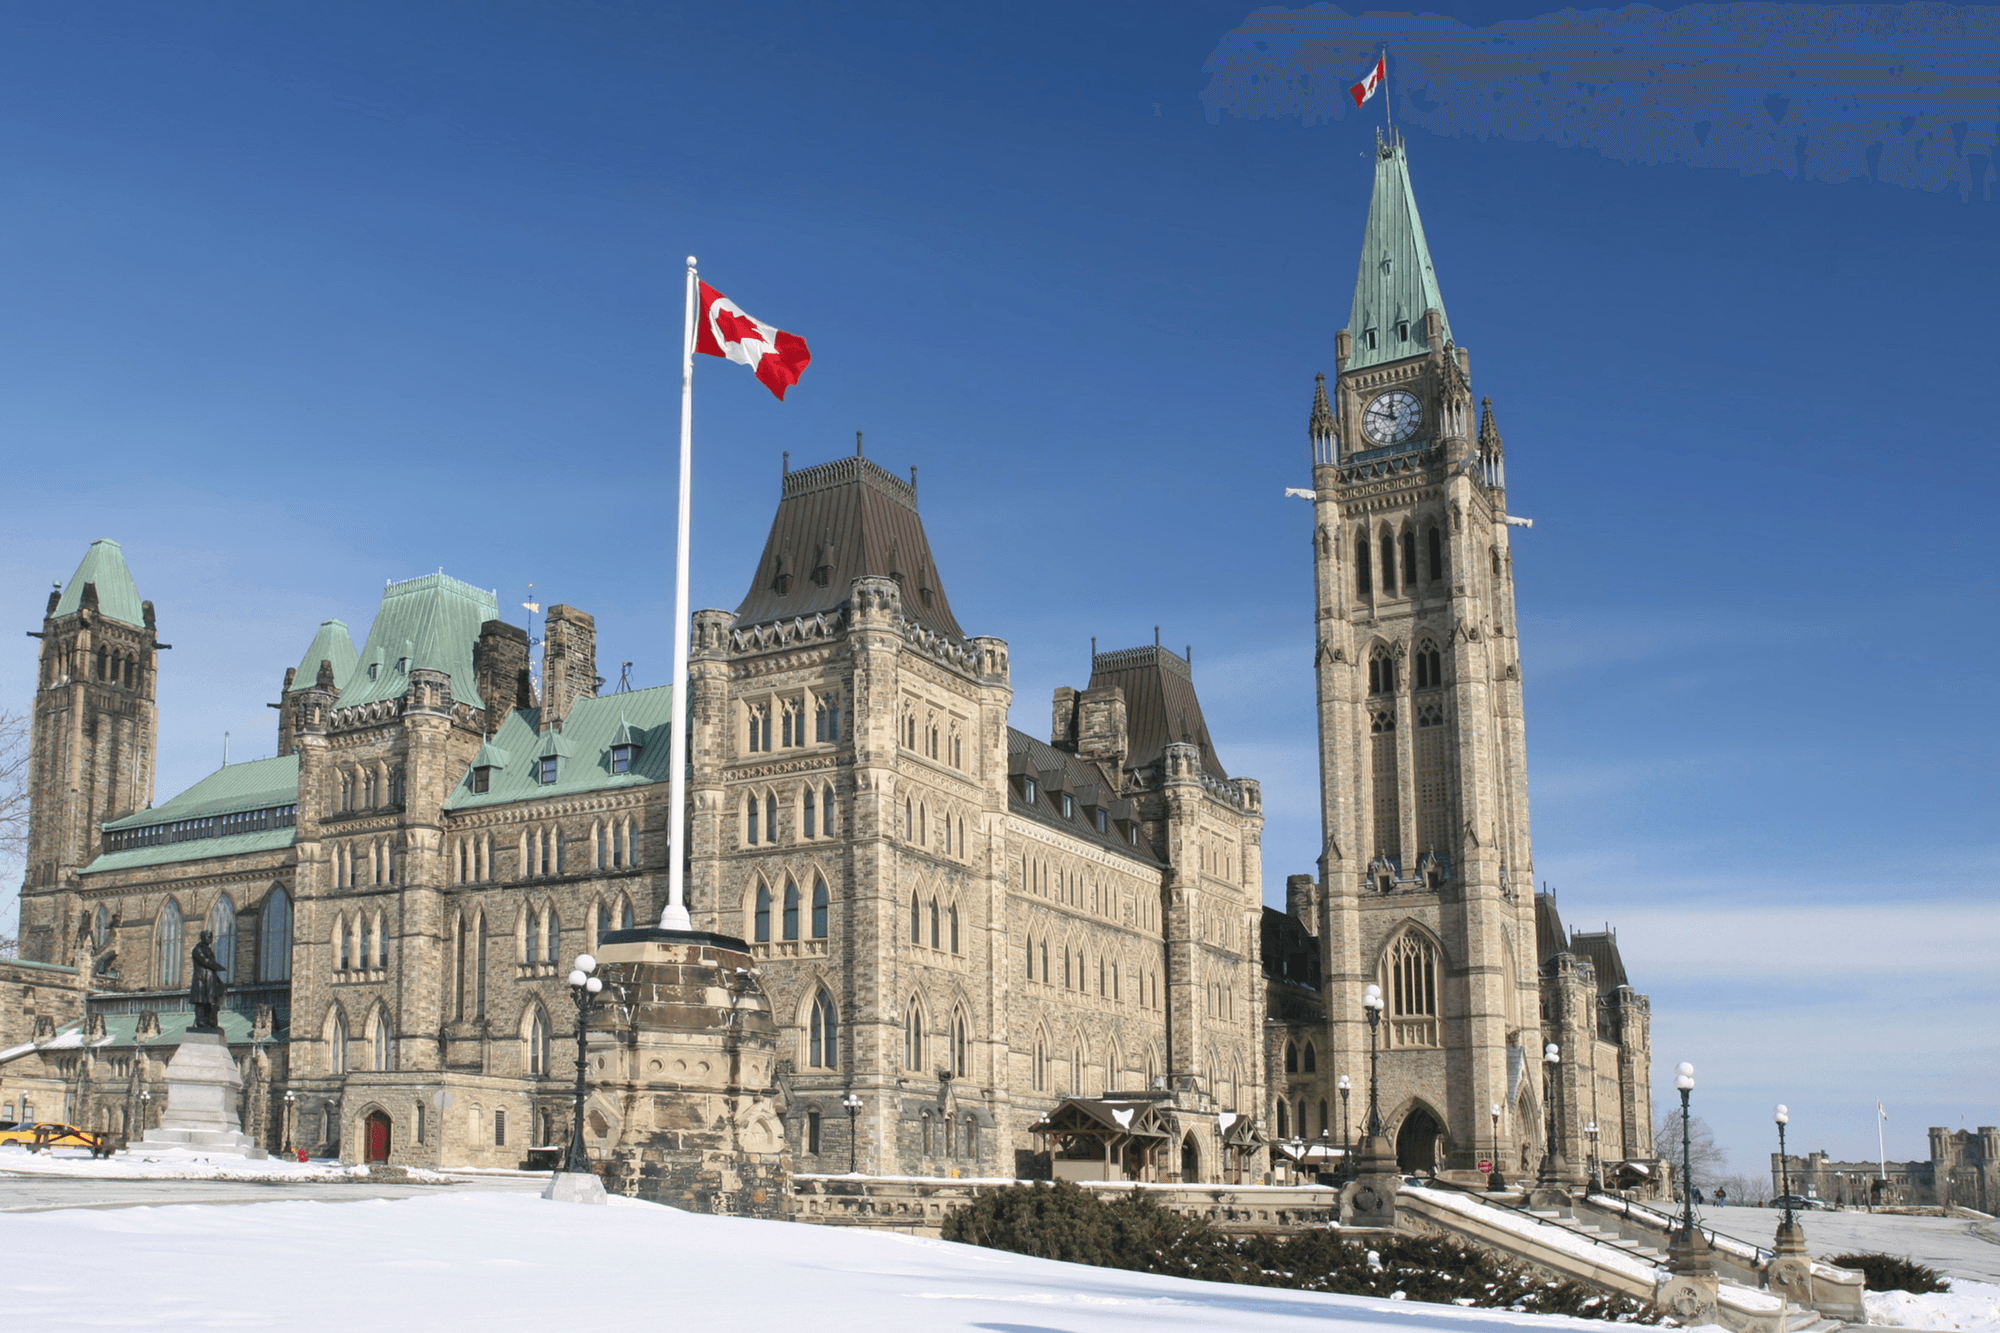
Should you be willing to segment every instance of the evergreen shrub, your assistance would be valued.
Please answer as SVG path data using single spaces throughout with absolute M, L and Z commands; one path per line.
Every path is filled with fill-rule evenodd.
M 1899 1290 L 1915 1294 L 1950 1291 L 1950 1282 L 1940 1270 L 1917 1263 L 1906 1258 L 1878 1252 L 1843 1254 L 1827 1261 L 1838 1267 L 1861 1271 L 1865 1276 L 1866 1289 L 1873 1291 Z

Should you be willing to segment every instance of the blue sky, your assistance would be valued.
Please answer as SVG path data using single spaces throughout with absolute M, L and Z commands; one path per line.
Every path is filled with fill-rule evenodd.
M 1572 925 L 1616 924 L 1636 984 L 1654 997 L 1656 1074 L 1693 1059 L 1705 1108 L 1740 1170 L 1759 1165 L 1773 1100 L 1792 1104 L 1798 1145 L 1872 1154 L 1874 1098 L 1891 1103 L 1890 1155 L 1922 1155 L 1924 1125 L 2000 1122 L 1994 797 L 1992 492 L 2000 222 L 1990 164 L 2000 94 L 1950 59 L 1991 30 L 1992 8 L 1936 6 L 1882 47 L 1844 39 L 1837 9 L 1747 5 L 1775 22 L 1628 32 L 1642 16 L 1457 5 L 1429 17 L 1202 5 L 1006 6 L 347 5 L 331 9 L 218 4 L 14 8 L 0 65 L 0 427 L 12 500 L 0 591 L 24 630 L 94 536 L 117 537 L 163 628 L 161 798 L 233 755 L 270 753 L 278 682 L 326 615 L 364 631 L 383 581 L 434 571 L 596 614 L 602 662 L 653 685 L 667 678 L 681 256 L 751 312 L 808 338 L 815 363 L 783 405 L 733 365 L 698 367 L 695 605 L 737 604 L 775 504 L 781 450 L 802 466 L 852 449 L 920 476 L 926 523 L 959 620 L 1011 642 L 1019 727 L 1045 735 L 1049 690 L 1086 680 L 1089 645 L 1189 644 L 1220 756 L 1265 784 L 1267 895 L 1316 848 L 1307 508 L 1280 491 L 1307 482 L 1306 411 L 1349 304 L 1377 120 L 1308 90 L 1358 77 L 1353 42 L 1396 41 L 1392 89 L 1448 311 L 1508 441 L 1511 508 L 1537 522 L 1515 540 L 1538 867 Z M 1735 57 L 1730 77 L 1587 76 L 1631 43 Z M 4 706 L 27 705 L 33 643 L 0 658 Z M 1514 112 L 1545 66 L 1576 86 L 1559 106 Z M 1649 115 L 1658 133 L 1601 132 Z

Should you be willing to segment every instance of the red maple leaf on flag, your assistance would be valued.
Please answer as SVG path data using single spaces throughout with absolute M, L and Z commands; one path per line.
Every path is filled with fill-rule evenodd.
M 726 307 L 718 307 L 714 312 L 714 318 L 724 342 L 761 342 L 766 341 L 755 320 Z
M 804 339 L 783 330 L 761 326 L 706 282 L 698 282 L 699 308 L 694 352 L 721 357 L 749 366 L 758 380 L 782 401 L 787 388 L 794 384 L 812 359 Z

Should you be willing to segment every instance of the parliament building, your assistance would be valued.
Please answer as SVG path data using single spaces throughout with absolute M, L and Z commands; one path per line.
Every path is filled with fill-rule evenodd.
M 1534 883 L 1503 450 L 1489 405 L 1475 414 L 1468 353 L 1453 341 L 1399 142 L 1380 146 L 1351 316 L 1310 411 L 1314 661 L 1324 851 L 1313 872 L 1288 879 L 1285 911 L 1265 908 L 1260 785 L 1226 768 L 1186 659 L 1156 644 L 1094 654 L 1032 734 L 1016 727 L 1006 641 L 961 627 L 919 513 L 916 486 L 857 453 L 784 474 L 767 542 L 737 608 L 696 612 L 685 686 L 605 692 L 591 615 L 551 605 L 534 645 L 489 592 L 439 573 L 388 586 L 360 649 L 339 620 L 301 629 L 302 657 L 273 679 L 277 756 L 228 765 L 155 805 L 156 685 L 166 645 L 116 542 L 96 541 L 44 610 L 32 728 L 32 817 L 19 960 L 0 975 L 30 1031 L 0 1054 L 4 1109 L 139 1136 L 161 1111 L 163 1066 L 188 1024 L 187 951 L 205 928 L 230 976 L 224 1030 L 244 1072 L 244 1129 L 270 1147 L 422 1166 L 517 1166 L 568 1137 L 573 1075 L 568 960 L 609 934 L 659 920 L 672 856 L 684 856 L 693 927 L 745 942 L 780 1035 L 770 1102 L 793 1170 L 928 1176 L 1064 1175 L 1056 1114 L 1115 1123 L 1107 1103 L 1146 1103 L 1145 1125 L 1115 1169 L 1144 1179 L 1246 1182 L 1362 1133 L 1370 1047 L 1361 989 L 1382 985 L 1381 1104 L 1385 1133 L 1410 1169 L 1533 1168 L 1554 1126 L 1571 1164 L 1651 1159 L 1647 1003 L 1627 982 L 1613 934 L 1570 934 Z M 689 724 L 688 824 L 669 828 L 669 727 Z M 617 1143 L 633 1105 L 592 1095 L 585 1141 Z

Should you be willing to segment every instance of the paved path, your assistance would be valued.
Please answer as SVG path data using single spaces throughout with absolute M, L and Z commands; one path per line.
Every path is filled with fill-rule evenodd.
M 0 1212 L 29 1212 L 55 1209 L 144 1207 L 183 1204 L 244 1204 L 306 1199 L 332 1202 L 400 1198 L 463 1191 L 541 1192 L 543 1180 L 520 1177 L 461 1177 L 442 1185 L 354 1182 L 284 1182 L 145 1179 L 124 1180 L 0 1174 Z
M 1795 1214 L 1804 1229 L 1810 1253 L 1821 1258 L 1849 1252 L 1887 1252 L 1938 1268 L 1953 1277 L 2000 1284 L 2000 1222 L 1981 1223 L 1952 1218 L 1890 1215 L 1851 1211 L 1824 1212 L 1814 1211 Z M 1722 1233 L 1769 1246 L 1781 1215 L 1774 1210 L 1732 1206 L 1701 1209 L 1702 1219 Z

